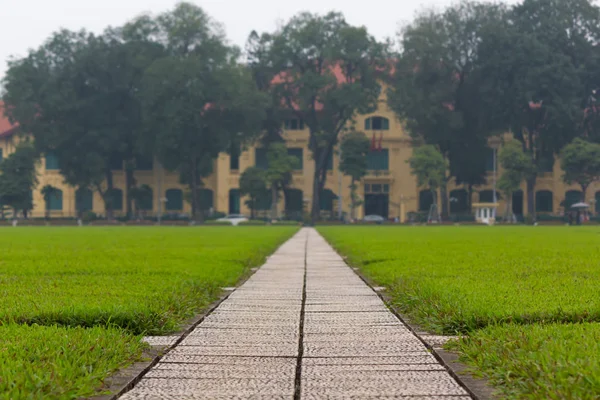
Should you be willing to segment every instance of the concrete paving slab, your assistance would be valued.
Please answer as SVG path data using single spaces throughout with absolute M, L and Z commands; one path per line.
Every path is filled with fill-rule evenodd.
M 376 293 L 357 276 L 314 229 L 304 228 L 282 246 L 241 286 L 237 288 L 178 345 L 170 350 L 122 399 L 272 399 L 372 399 L 399 398 L 419 400 L 434 399 L 464 400 L 469 398 L 465 390 L 454 380 L 417 337 L 391 313 Z M 176 340 L 170 337 L 148 337 L 150 343 L 170 343 Z M 441 343 L 442 338 L 430 337 L 436 343 Z

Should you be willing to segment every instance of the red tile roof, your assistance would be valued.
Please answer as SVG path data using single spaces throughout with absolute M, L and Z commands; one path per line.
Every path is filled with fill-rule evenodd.
M 16 129 L 18 128 L 18 124 L 11 124 L 7 116 L 4 115 L 4 103 L 0 100 L 0 138 L 8 137 L 15 133 Z

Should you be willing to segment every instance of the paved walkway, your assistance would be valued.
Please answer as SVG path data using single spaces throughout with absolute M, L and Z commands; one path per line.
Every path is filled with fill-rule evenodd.
M 129 392 L 122 396 L 122 400 L 145 399 L 305 399 L 396 398 L 465 400 L 470 398 L 413 334 L 389 311 L 374 291 L 360 279 L 314 229 L 304 228 L 275 252 L 247 282 L 237 289 L 187 337 L 173 349 Z

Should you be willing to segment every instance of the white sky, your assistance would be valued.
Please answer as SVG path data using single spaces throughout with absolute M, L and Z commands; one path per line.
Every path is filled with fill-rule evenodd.
M 0 25 L 0 80 L 4 76 L 7 61 L 10 56 L 26 56 L 28 49 L 39 47 L 51 33 L 62 27 L 73 30 L 85 29 L 98 33 L 102 32 L 108 25 L 117 26 L 138 15 L 146 12 L 159 13 L 173 8 L 178 0 L 0 0 L 0 14 L 2 18 Z M 411 20 L 416 11 L 424 7 L 443 7 L 452 3 L 452 0 L 424 0 L 420 1 L 402 0 L 201 0 L 190 0 L 203 8 L 216 20 L 224 24 L 230 41 L 243 48 L 248 35 L 254 29 L 260 32 L 274 30 L 278 21 L 286 21 L 297 12 L 308 11 L 322 14 L 332 10 L 343 12 L 348 22 L 355 25 L 365 25 L 373 35 L 380 39 L 387 37 L 395 37 L 400 23 L 405 23 Z

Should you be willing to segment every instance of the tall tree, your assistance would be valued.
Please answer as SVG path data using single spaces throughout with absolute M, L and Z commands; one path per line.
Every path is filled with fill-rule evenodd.
M 567 184 L 571 184 L 575 183 L 580 185 L 582 196 L 581 201 L 585 202 L 587 190 L 591 183 L 600 181 L 600 144 L 589 142 L 580 138 L 576 138 L 573 142 L 564 147 L 560 155 L 561 167 L 564 172 L 563 179 Z
M 414 149 L 411 157 L 408 161 L 412 173 L 417 179 L 417 183 L 419 187 L 427 187 L 432 193 L 433 204 L 437 207 L 437 195 L 438 191 L 445 182 L 448 166 L 447 161 L 439 150 L 433 145 L 423 145 Z
M 451 165 L 441 185 L 442 216 L 446 217 L 449 211 L 447 184 L 452 175 L 468 185 L 473 186 L 482 182 L 484 173 L 481 161 L 465 165 L 466 152 L 480 152 L 487 144 L 487 137 L 495 132 L 485 125 L 485 110 L 481 102 L 480 81 L 485 77 L 477 71 L 478 50 L 481 39 L 487 31 L 503 29 L 505 10 L 501 5 L 463 1 L 441 12 L 427 11 L 418 16 L 415 21 L 404 29 L 401 35 L 401 53 L 396 68 L 395 78 L 388 99 L 390 106 L 400 118 L 406 122 L 408 130 L 415 142 L 434 145 Z
M 292 176 L 292 171 L 298 166 L 300 162 L 296 157 L 288 155 L 287 148 L 284 143 L 272 143 L 267 152 L 268 167 L 265 173 L 265 179 L 271 193 L 271 219 L 277 219 L 277 207 L 280 191 L 284 189 L 291 181 Z
M 33 203 L 32 192 L 38 183 L 36 165 L 38 158 L 38 154 L 32 145 L 28 142 L 22 142 L 16 148 L 14 152 L 0 162 L 0 203 L 13 208 L 13 215 L 16 220 L 17 213 L 21 211 L 26 219 L 28 214 L 33 207 Z
M 228 151 L 235 141 L 250 141 L 259 134 L 264 112 L 264 97 L 258 92 L 250 74 L 236 62 L 240 51 L 227 45 L 222 29 L 200 8 L 188 3 L 179 3 L 174 10 L 158 17 L 146 40 L 159 42 L 165 49 L 167 56 L 155 61 L 144 75 L 141 94 L 144 121 L 146 128 L 144 140 L 145 148 L 152 149 L 160 161 L 167 169 L 180 172 L 182 180 L 190 187 L 193 218 L 202 221 L 203 215 L 199 192 L 202 179 L 210 169 L 205 167 L 213 162 L 220 152 Z
M 530 176 L 535 174 L 535 166 L 530 158 L 523 150 L 521 143 L 515 140 L 511 140 L 504 144 L 499 154 L 499 161 L 502 168 L 503 172 L 498 182 L 498 186 L 500 190 L 507 197 L 507 210 L 506 214 L 512 214 L 512 196 L 520 187 L 523 181 L 527 180 Z
M 248 196 L 248 200 L 244 203 L 251 209 L 251 219 L 254 219 L 258 201 L 267 191 L 265 175 L 265 171 L 263 169 L 256 167 L 250 167 L 245 170 L 240 177 L 239 187 L 241 196 Z
M 481 85 L 481 90 L 486 94 L 481 100 L 491 112 L 491 121 L 497 128 L 511 130 L 536 168 L 536 172 L 527 178 L 527 212 L 535 218 L 534 195 L 537 175 L 561 148 L 581 133 L 584 107 L 593 86 L 589 76 L 588 61 L 598 40 L 598 9 L 585 0 L 568 0 L 563 2 L 551 0 L 525 0 L 522 4 L 515 6 L 510 15 L 510 23 L 506 29 L 488 33 L 482 41 L 480 48 L 480 65 L 482 73 L 486 78 Z
M 377 80 L 377 71 L 383 69 L 387 64 L 386 45 L 377 42 L 364 27 L 356 27 L 349 25 L 341 14 L 332 12 L 322 16 L 306 13 L 298 14 L 274 34 L 264 37 L 270 41 L 265 57 L 266 63 L 277 68 L 277 78 L 271 82 L 275 86 L 282 102 L 293 115 L 305 123 L 310 132 L 309 147 L 315 162 L 311 217 L 314 223 L 320 216 L 320 194 L 324 187 L 327 174 L 327 166 L 340 132 L 347 128 L 356 113 L 366 113 L 376 110 L 380 91 L 380 86 Z
M 60 171 L 68 184 L 77 187 L 94 187 L 104 200 L 108 218 L 112 216 L 113 169 L 115 165 L 114 160 L 131 160 L 140 127 L 140 113 L 137 95 L 141 74 L 151 59 L 156 56 L 156 49 L 141 44 L 131 45 L 125 44 L 114 31 L 109 31 L 103 36 L 97 36 L 84 32 L 72 32 L 64 30 L 52 35 L 46 43 L 23 59 L 12 61 L 4 81 L 6 90 L 5 99 L 10 119 L 19 123 L 23 131 L 33 135 L 36 148 L 43 153 L 52 153 L 57 157 Z M 132 185 L 132 175 L 127 173 L 127 185 Z
M 351 198 L 351 218 L 355 219 L 355 208 L 360 205 L 357 193 L 357 184 L 367 173 L 367 158 L 370 147 L 370 141 L 363 132 L 351 132 L 343 136 L 340 147 L 341 153 L 341 158 L 339 168 L 342 173 L 351 178 L 350 190 Z

